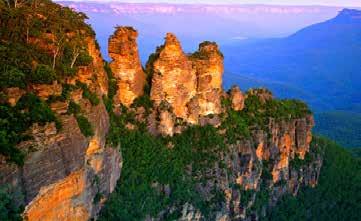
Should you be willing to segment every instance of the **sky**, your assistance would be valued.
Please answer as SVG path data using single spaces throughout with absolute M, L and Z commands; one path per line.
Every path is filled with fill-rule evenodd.
M 342 6 L 361 7 L 361 0 L 72 0 L 75 1 L 90 1 L 107 2 L 111 1 L 118 2 L 123 2 L 136 3 L 140 2 L 147 3 L 153 2 L 166 3 L 192 3 L 215 4 L 263 4 L 286 5 L 317 5 L 338 6 Z

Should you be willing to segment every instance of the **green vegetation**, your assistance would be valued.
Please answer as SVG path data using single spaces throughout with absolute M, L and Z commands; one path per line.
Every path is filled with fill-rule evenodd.
M 16 196 L 16 194 L 11 191 L 8 187 L 0 187 L 0 220 L 5 221 L 20 221 L 22 220 L 21 215 L 23 208 L 19 207 L 15 201 L 18 198 L 23 196 Z
M 316 188 L 306 188 L 301 190 L 297 197 L 289 196 L 284 197 L 284 199 L 278 203 L 277 207 L 272 209 L 269 216 L 265 220 L 290 221 L 295 220 L 315 220 L 319 221 L 326 220 L 360 220 L 361 214 L 361 163 L 360 159 L 355 158 L 347 151 L 333 142 L 323 138 L 315 137 L 312 144 L 315 149 L 320 148 L 324 150 L 324 164 L 321 170 L 319 182 Z
M 55 71 L 49 66 L 47 65 L 38 65 L 35 70 L 36 71 L 32 71 L 30 75 L 30 80 L 32 83 L 45 84 L 51 84 L 55 79 L 56 81 L 56 75 Z
M 349 148 L 357 148 L 361 147 L 361 113 L 356 112 L 338 111 L 332 112 L 327 112 L 315 114 L 316 125 L 314 129 L 315 133 L 320 134 L 334 140 L 344 147 Z
M 0 76 L 0 88 L 17 87 L 24 88 L 25 86 L 25 74 L 20 70 L 18 68 L 4 65 L 0 71 L 1 75 Z
M 81 83 L 80 81 L 77 81 L 76 84 L 77 87 L 82 89 L 83 91 L 83 97 L 87 98 L 93 106 L 97 105 L 101 102 L 100 101 L 97 95 L 96 94 L 96 93 L 91 92 L 88 87 L 85 83 Z
M 108 63 L 106 62 L 104 66 L 104 68 L 107 74 L 108 80 L 108 98 L 109 100 L 113 100 L 113 98 L 115 95 L 117 91 L 117 80 L 115 79 L 111 70 Z
M 225 148 L 224 141 L 221 135 L 217 134 L 217 129 L 211 126 L 201 127 L 191 127 L 181 134 L 173 137 L 162 138 L 153 136 L 148 133 L 143 125 L 135 121 L 133 113 L 123 107 L 122 115 L 116 116 L 110 111 L 111 121 L 111 130 L 108 137 L 108 141 L 114 146 L 120 145 L 124 162 L 122 170 L 122 175 L 119 182 L 120 184 L 107 202 L 101 213 L 100 220 L 139 220 L 145 218 L 146 213 L 156 217 L 160 211 L 166 207 L 182 205 L 187 202 L 191 203 L 205 214 L 211 215 L 224 200 L 223 194 L 216 190 L 212 190 L 212 198 L 207 200 L 202 198 L 196 191 L 195 185 L 208 178 L 199 175 L 204 174 L 205 170 L 213 165 L 218 159 L 220 154 Z M 176 210 L 168 214 L 164 214 L 164 220 L 170 220 L 180 216 L 180 211 Z M 149 98 L 145 97 L 139 99 L 135 104 L 136 106 L 141 105 L 147 106 L 151 105 Z M 138 125 L 138 130 L 131 131 L 124 128 L 128 121 Z M 203 138 L 208 136 L 208 140 Z
M 79 127 L 83 135 L 87 137 L 90 137 L 94 135 L 94 132 L 92 126 L 86 117 L 84 117 L 81 113 L 81 108 L 78 104 L 73 101 L 70 101 L 69 103 L 68 110 L 68 114 L 73 114 L 75 117 L 77 121 Z
M 94 132 L 92 126 L 86 117 L 83 116 L 78 114 L 79 115 L 75 115 L 78 125 L 83 135 L 87 137 L 90 137 L 94 135 Z
M 222 128 L 226 130 L 226 135 L 228 143 L 234 143 L 238 139 L 242 137 L 250 137 L 250 129 L 258 128 L 266 130 L 268 129 L 266 127 L 271 119 L 282 120 L 288 120 L 300 118 L 305 116 L 311 113 L 306 104 L 300 101 L 296 100 L 280 100 L 272 99 L 262 102 L 259 96 L 252 94 L 251 95 L 249 91 L 247 97 L 245 101 L 245 107 L 242 111 L 238 112 L 231 109 L 230 100 L 226 99 L 222 101 L 223 106 L 227 111 L 222 120 Z M 251 91 L 262 91 L 265 89 L 253 89 Z
M 84 22 L 87 17 L 82 13 L 75 12 L 69 8 L 58 5 L 47 0 L 39 0 L 35 1 L 6 1 L 0 6 L 0 88 L 11 87 L 24 87 L 27 82 L 46 84 L 50 84 L 55 80 L 61 80 L 66 76 L 73 76 L 76 72 L 78 66 L 83 66 L 88 64 L 93 60 L 87 51 L 87 42 L 83 40 L 88 36 L 93 36 L 94 34 L 89 25 Z
M 42 101 L 36 96 L 33 94 L 26 94 L 20 99 L 15 107 L 12 107 L 6 104 L 0 104 L 0 153 L 7 157 L 9 161 L 22 165 L 24 160 L 25 154 L 16 148 L 16 144 L 26 139 L 29 139 L 29 137 L 22 134 L 34 123 L 38 123 L 42 125 L 48 122 L 56 122 L 58 130 L 61 126 L 57 120 L 54 114 L 46 103 Z

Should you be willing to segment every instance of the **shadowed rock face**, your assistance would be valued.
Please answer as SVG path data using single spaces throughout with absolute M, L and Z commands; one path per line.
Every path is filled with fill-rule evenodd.
M 143 95 L 143 90 L 145 83 L 145 74 L 142 68 L 138 51 L 138 48 L 136 40 L 138 35 L 137 31 L 130 27 L 118 27 L 113 35 L 109 39 L 108 51 L 112 61 L 110 64 L 110 67 L 112 71 L 114 76 L 117 80 L 117 84 L 118 88 L 117 92 L 114 98 L 114 104 L 117 105 L 122 104 L 126 106 L 130 106 L 137 97 Z

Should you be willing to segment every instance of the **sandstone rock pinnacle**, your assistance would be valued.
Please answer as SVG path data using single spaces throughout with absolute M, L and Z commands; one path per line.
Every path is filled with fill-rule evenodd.
M 126 106 L 130 106 L 137 97 L 143 95 L 143 91 L 146 77 L 144 72 L 142 68 L 138 50 L 137 42 L 136 42 L 138 34 L 137 31 L 130 27 L 117 27 L 116 31 L 109 39 L 108 51 L 112 61 L 110 64 L 110 67 L 117 81 L 118 90 L 114 98 L 114 104 L 117 105 L 122 104 Z
M 219 50 L 217 43 L 205 41 L 199 45 L 199 50 L 190 56 L 190 60 L 192 60 L 194 69 L 196 70 L 197 82 L 197 92 L 199 107 L 199 115 L 204 116 L 211 114 L 219 114 L 221 110 L 222 78 L 224 69 L 223 64 L 223 56 Z

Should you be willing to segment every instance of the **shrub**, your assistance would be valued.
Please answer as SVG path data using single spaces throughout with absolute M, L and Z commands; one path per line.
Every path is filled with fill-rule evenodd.
M 0 88 L 15 87 L 25 88 L 25 75 L 22 71 L 15 67 L 10 66 L 5 66 L 2 71 L 1 69 L 0 78 Z
M 66 65 L 63 65 L 62 68 L 63 74 L 64 76 L 68 76 L 72 77 L 75 76 L 78 70 L 76 67 L 74 67 L 72 68 Z
M 81 52 L 83 53 L 80 53 L 76 61 L 76 66 L 88 66 L 93 60 L 93 58 L 87 53 L 85 52 Z
M 115 79 L 111 70 L 108 63 L 105 63 L 104 68 L 107 74 L 109 86 L 108 89 L 108 97 L 111 101 L 115 95 L 118 89 L 117 86 L 117 80 Z
M 30 75 L 30 81 L 34 83 L 45 84 L 51 84 L 55 79 L 56 81 L 56 74 L 55 72 L 50 66 L 41 64 L 36 67 L 35 71 L 32 71 Z
M 90 137 L 94 135 L 94 132 L 92 126 L 86 117 L 85 117 L 81 115 L 76 115 L 76 119 L 79 127 L 82 133 L 85 137 Z
M 69 104 L 68 108 L 68 112 L 69 114 L 73 114 L 76 115 L 80 113 L 81 109 L 81 108 L 78 104 L 73 101 L 70 101 Z

